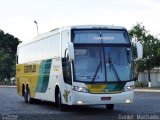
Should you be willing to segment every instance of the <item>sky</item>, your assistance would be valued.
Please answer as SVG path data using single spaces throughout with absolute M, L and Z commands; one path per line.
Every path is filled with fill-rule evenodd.
M 39 33 L 47 32 L 55 28 L 59 28 L 64 26 L 93 24 L 123 26 L 130 30 L 134 24 L 135 26 L 137 22 L 143 24 L 150 33 L 156 36 L 160 34 L 160 0 L 0 0 L 0 29 L 4 31 L 13 35 L 18 38 L 22 41 L 27 41 L 37 36 L 37 32 L 36 25 L 34 22 L 35 19 L 38 23 Z

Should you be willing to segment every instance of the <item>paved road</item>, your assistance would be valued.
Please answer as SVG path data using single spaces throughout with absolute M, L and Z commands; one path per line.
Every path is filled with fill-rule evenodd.
M 95 106 L 79 106 L 69 107 L 67 111 L 65 112 L 59 112 L 58 108 L 55 104 L 48 102 L 41 102 L 34 104 L 28 104 L 24 103 L 23 98 L 17 95 L 16 90 L 16 88 L 1 88 L 0 86 L 0 119 L 7 120 L 4 118 L 10 118 L 13 120 L 19 120 L 24 119 L 28 120 L 33 119 L 31 120 L 37 119 L 37 120 L 41 119 L 48 120 L 52 119 L 61 120 L 69 119 L 76 120 L 91 120 L 89 119 L 95 120 L 93 119 L 100 120 L 113 120 L 111 119 L 127 120 L 140 119 L 140 116 L 142 120 L 154 118 L 152 119 L 160 119 L 160 93 L 135 93 L 135 102 L 132 104 L 119 104 L 115 105 L 115 109 L 113 111 L 109 111 L 105 110 L 105 106 L 101 105 Z

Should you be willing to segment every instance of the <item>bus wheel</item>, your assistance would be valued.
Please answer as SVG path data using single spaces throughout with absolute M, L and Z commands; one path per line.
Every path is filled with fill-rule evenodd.
M 29 104 L 33 103 L 33 99 L 31 97 L 29 88 L 27 88 L 26 90 L 25 97 L 24 95 L 25 98 L 25 102 L 27 103 L 31 103 Z
M 107 104 L 106 107 L 107 110 L 113 110 L 114 108 L 114 104 Z
M 65 105 L 62 104 L 62 100 L 60 91 L 59 90 L 58 97 L 58 102 L 59 110 L 61 111 L 65 111 Z

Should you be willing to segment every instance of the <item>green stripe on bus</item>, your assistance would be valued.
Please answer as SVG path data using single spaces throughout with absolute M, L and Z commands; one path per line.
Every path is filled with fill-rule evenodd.
M 107 86 L 104 90 L 104 92 L 107 88 L 108 92 L 121 91 L 124 87 L 126 83 L 109 83 L 108 85 L 107 83 Z
M 36 92 L 45 93 L 48 87 L 49 80 L 50 72 L 51 67 L 52 59 L 47 59 L 49 60 L 45 60 L 40 63 L 40 66 L 38 76 L 38 81 L 36 89 Z

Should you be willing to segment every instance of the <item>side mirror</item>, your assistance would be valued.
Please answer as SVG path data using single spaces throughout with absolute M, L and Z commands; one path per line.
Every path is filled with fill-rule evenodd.
M 74 48 L 73 43 L 68 43 L 68 50 L 69 60 L 70 62 L 74 60 Z
M 137 51 L 137 60 L 142 59 L 143 55 L 143 47 L 141 43 L 139 42 L 136 43 Z

